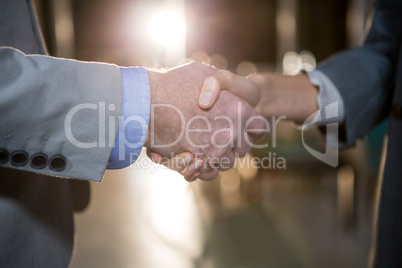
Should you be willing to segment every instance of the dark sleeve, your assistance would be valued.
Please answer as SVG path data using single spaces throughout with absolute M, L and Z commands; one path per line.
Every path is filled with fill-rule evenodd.
M 365 135 L 375 126 L 387 117 L 390 111 L 391 107 L 392 96 L 395 79 L 395 72 L 400 46 L 400 38 L 402 26 L 402 1 L 388 0 L 378 2 L 370 31 L 363 46 L 358 48 L 337 54 L 322 64 L 318 69 L 324 72 L 334 83 L 337 87 L 343 99 L 345 106 L 345 121 L 342 127 L 342 133 L 340 133 L 341 143 L 346 147 L 353 145 L 357 139 Z

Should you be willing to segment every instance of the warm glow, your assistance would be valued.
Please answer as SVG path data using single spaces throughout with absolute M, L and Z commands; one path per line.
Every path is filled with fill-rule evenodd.
M 251 154 L 247 154 L 244 158 L 238 158 L 237 157 L 235 166 L 237 167 L 237 170 L 243 180 L 250 180 L 254 179 L 257 175 L 258 174 L 258 170 L 255 163 L 253 163 L 253 157 Z
M 290 51 L 292 52 L 288 52 L 284 55 L 283 62 L 283 73 L 289 75 L 296 75 L 301 71 L 302 67 L 302 61 L 300 56 L 298 53 L 294 52 Z
M 292 75 L 296 75 L 302 70 L 311 71 L 315 69 L 316 67 L 316 60 L 315 55 L 308 51 L 303 51 L 299 54 L 295 52 L 291 51 L 286 53 L 285 54 L 283 60 L 283 73 L 285 74 Z
M 184 38 L 186 29 L 186 25 L 184 17 L 175 12 L 169 11 L 161 11 L 153 15 L 149 23 L 148 29 L 148 33 L 152 39 L 154 41 L 160 44 L 166 45 L 174 43 L 179 41 Z
M 252 74 L 257 73 L 257 67 L 251 62 L 247 61 L 243 61 L 239 63 L 237 67 L 237 74 L 243 76 L 247 76 Z
M 194 52 L 191 56 L 191 58 L 193 61 L 200 62 L 208 64 L 210 63 L 210 58 L 208 54 L 204 51 L 196 51 L 198 52 Z
M 302 51 L 300 54 L 300 55 L 302 62 L 302 69 L 307 71 L 311 71 L 315 69 L 316 67 L 316 60 L 315 55 L 308 51 Z
M 141 155 L 133 165 L 127 169 L 130 185 L 128 190 L 132 197 L 132 202 L 137 205 L 135 210 L 131 215 L 139 225 L 132 228 L 138 228 L 137 230 L 141 237 L 136 239 L 141 239 L 143 252 L 142 257 L 148 260 L 151 259 L 154 264 L 150 267 L 166 267 L 166 260 L 169 261 L 168 267 L 190 267 L 191 260 L 202 253 L 202 241 L 201 237 L 202 233 L 201 221 L 195 197 L 191 186 L 180 174 L 165 167 L 155 164 L 146 156 L 145 149 L 143 149 Z

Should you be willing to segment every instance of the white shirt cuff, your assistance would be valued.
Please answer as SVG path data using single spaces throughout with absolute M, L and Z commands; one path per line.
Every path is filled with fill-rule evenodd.
M 319 111 L 309 118 L 303 125 L 303 127 L 310 127 L 316 125 L 325 125 L 333 123 L 339 123 L 345 121 L 345 109 L 343 100 L 340 94 L 338 89 L 328 76 L 321 71 L 316 69 L 312 71 L 304 71 L 308 76 L 312 84 L 319 88 L 319 93 L 317 97 L 318 107 L 319 105 Z

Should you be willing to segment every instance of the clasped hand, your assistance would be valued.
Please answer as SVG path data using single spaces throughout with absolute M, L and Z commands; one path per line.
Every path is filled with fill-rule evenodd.
M 298 123 L 302 122 L 311 114 L 317 110 L 316 96 L 318 91 L 309 81 L 306 75 L 290 76 L 275 74 L 256 74 L 245 78 L 224 70 L 219 70 L 200 63 L 192 63 L 187 65 L 173 69 L 165 73 L 149 72 L 151 92 L 151 113 L 146 142 L 147 154 L 154 162 L 165 165 L 171 169 L 177 171 L 183 175 L 187 181 L 193 181 L 198 178 L 204 180 L 211 180 L 217 177 L 219 170 L 226 170 L 232 167 L 236 157 L 241 157 L 250 152 L 254 142 L 262 136 L 266 129 L 266 125 L 264 119 L 272 116 L 283 116 Z

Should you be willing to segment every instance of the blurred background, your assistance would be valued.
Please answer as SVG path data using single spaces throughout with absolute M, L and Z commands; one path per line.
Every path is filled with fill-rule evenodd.
M 76 249 L 70 267 L 112 267 L 177 268 L 198 267 L 202 268 L 279 267 L 365 267 L 368 262 L 371 244 L 375 202 L 385 123 L 354 147 L 341 153 L 339 167 L 333 168 L 312 157 L 303 147 L 300 132 L 292 124 L 280 122 L 275 137 L 265 137 L 271 146 L 264 150 L 256 150 L 247 158 L 239 160 L 236 168 L 222 173 L 216 181 L 187 183 L 180 175 L 153 164 L 144 154 L 132 167 L 118 171 L 107 171 L 103 183 L 91 185 L 91 203 L 85 212 L 76 215 Z M 50 55 L 89 61 L 100 61 L 125 66 L 172 67 L 192 61 L 204 62 L 245 76 L 252 73 L 270 71 L 295 75 L 302 69 L 312 70 L 321 61 L 338 51 L 360 45 L 370 24 L 374 3 L 366 0 L 84 0 L 34 0 Z M 318 150 L 325 151 L 325 145 L 316 129 L 306 132 L 306 144 Z M 256 161 L 264 157 L 268 159 L 263 169 Z

